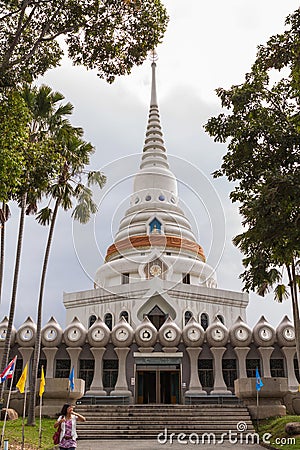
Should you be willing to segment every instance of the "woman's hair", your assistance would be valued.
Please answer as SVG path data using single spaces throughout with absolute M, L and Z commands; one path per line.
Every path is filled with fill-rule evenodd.
M 67 414 L 67 409 L 72 405 L 68 403 L 67 403 L 65 404 L 64 404 L 61 410 L 61 413 L 59 413 L 63 416 L 66 416 Z

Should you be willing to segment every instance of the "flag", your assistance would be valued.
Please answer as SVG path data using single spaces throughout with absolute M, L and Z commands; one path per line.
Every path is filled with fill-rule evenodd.
M 17 357 L 15 356 L 13 359 L 3 371 L 0 375 L 0 381 L 1 383 L 5 381 L 7 378 L 10 379 L 12 378 L 14 373 L 15 367 L 15 365 Z
M 75 384 L 74 383 L 74 366 L 73 366 L 69 376 L 69 385 L 70 391 L 74 391 Z
M 39 395 L 41 398 L 45 390 L 45 379 L 43 365 L 41 368 L 40 388 L 39 389 Z
M 28 367 L 28 363 L 27 362 L 20 377 L 16 385 L 17 389 L 18 388 L 20 393 L 24 393 L 25 388 L 26 384 L 27 376 Z
M 259 391 L 262 389 L 260 388 L 264 386 L 264 385 L 262 381 L 259 373 L 258 368 L 256 368 L 256 390 Z

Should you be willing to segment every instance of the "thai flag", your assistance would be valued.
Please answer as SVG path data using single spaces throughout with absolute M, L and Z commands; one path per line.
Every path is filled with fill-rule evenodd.
M 0 381 L 1 383 L 5 381 L 7 379 L 11 379 L 13 376 L 15 368 L 15 365 L 17 357 L 16 355 L 14 358 L 3 371 L 0 375 Z

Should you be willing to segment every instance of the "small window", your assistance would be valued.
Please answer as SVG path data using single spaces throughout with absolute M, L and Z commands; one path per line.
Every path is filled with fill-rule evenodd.
M 103 360 L 103 387 L 106 388 L 114 388 L 117 380 L 118 374 L 118 360 Z
M 182 282 L 185 284 L 190 284 L 190 274 L 188 273 L 184 274 L 182 276 Z
M 111 313 L 107 313 L 106 315 L 105 313 L 104 321 L 107 326 L 111 331 L 112 329 L 112 315 Z
M 202 328 L 205 330 L 208 328 L 209 324 L 209 319 L 207 314 L 206 313 L 202 313 L 201 316 L 200 320 Z
M 185 325 L 187 324 L 193 315 L 191 311 L 186 311 L 184 317 L 184 321 Z
M 224 323 L 224 317 L 221 315 L 217 315 L 217 317 L 220 321 L 223 325 Z
M 277 378 L 278 377 L 285 377 L 284 364 L 284 362 L 282 358 L 280 359 L 270 359 L 270 365 L 271 373 L 271 377 Z
M 91 315 L 89 319 L 89 323 L 88 327 L 90 328 L 95 322 L 97 319 L 96 315 Z
M 55 378 L 68 378 L 70 374 L 71 363 L 70 359 L 58 359 L 56 360 L 55 369 Z
M 129 284 L 129 273 L 122 273 L 122 284 Z
M 168 256 L 171 256 L 171 252 L 166 252 L 167 257 Z
M 124 317 L 127 322 L 129 322 L 129 315 L 127 311 L 122 311 L 120 314 L 120 318 Z
M 260 359 L 257 359 L 254 358 L 250 359 L 246 359 L 246 365 L 247 377 L 250 378 L 250 377 L 255 378 L 256 376 L 256 369 L 258 369 L 261 376 L 262 374 L 260 364 Z

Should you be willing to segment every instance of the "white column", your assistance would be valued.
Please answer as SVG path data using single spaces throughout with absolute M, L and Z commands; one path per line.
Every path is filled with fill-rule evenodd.
M 91 394 L 100 396 L 104 396 L 108 394 L 107 393 L 103 388 L 103 383 L 102 379 L 103 375 L 103 357 L 104 353 L 106 350 L 106 348 L 101 348 L 91 347 L 90 349 L 94 357 L 95 362 L 94 371 L 94 375 L 90 388 L 91 389 L 85 393 L 91 395 Z
M 67 347 L 66 349 L 70 356 L 71 362 L 71 370 L 74 365 L 74 378 L 77 378 L 78 376 L 78 364 L 79 356 L 82 350 L 82 348 L 80 347 Z
M 197 348 L 191 347 L 187 347 L 186 349 L 190 359 L 190 378 L 189 387 L 188 391 L 185 392 L 185 394 L 192 394 L 207 395 L 207 392 L 202 389 L 202 386 L 199 379 L 198 370 L 198 357 L 203 348 L 199 347 Z
M 44 347 L 43 350 L 47 360 L 46 373 L 45 377 L 48 378 L 54 378 L 54 364 L 55 356 L 57 352 L 58 348 L 56 347 L 52 347 L 50 348 Z
M 117 380 L 115 387 L 113 391 L 111 391 L 110 395 L 114 396 L 121 395 L 131 396 L 132 394 L 128 387 L 126 376 L 126 359 L 130 350 L 129 346 L 124 348 L 116 348 L 114 349 L 118 357 L 119 361 L 118 377 Z
M 259 347 L 258 350 L 261 356 L 262 360 L 262 364 L 263 372 L 262 376 L 266 378 L 271 377 L 270 364 L 270 358 L 274 350 L 274 348 L 272 347 Z
M 287 372 L 288 383 L 288 387 L 290 391 L 298 391 L 299 385 L 298 381 L 295 374 L 294 365 L 294 357 L 296 352 L 296 348 L 294 347 L 282 347 L 282 350 L 284 354 L 286 360 Z
M 211 390 L 211 394 L 231 394 L 233 393 L 229 390 L 228 390 L 224 380 L 222 369 L 222 359 L 224 352 L 225 354 L 226 348 L 224 347 L 211 347 L 210 349 L 213 355 L 214 359 L 214 386 L 212 392 Z
M 22 356 L 23 361 L 23 365 L 22 370 L 24 369 L 26 364 L 29 363 L 31 357 L 34 349 L 33 347 L 20 347 L 18 349 Z M 29 364 L 28 365 L 29 367 Z
M 251 348 L 248 347 L 235 347 L 234 349 L 238 359 L 238 368 L 239 366 L 238 378 L 247 378 L 246 361 L 246 357 Z

